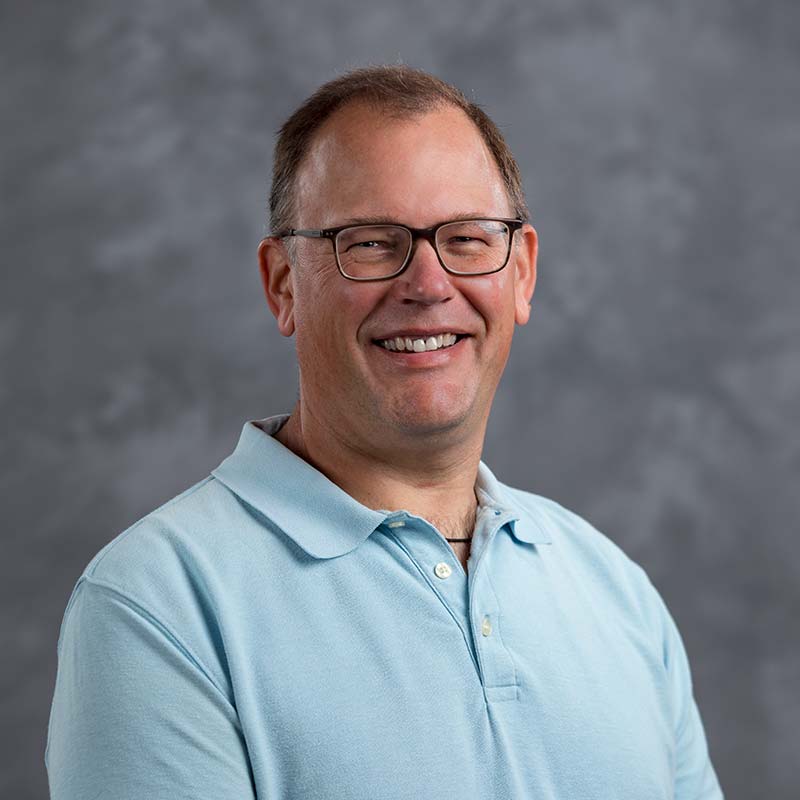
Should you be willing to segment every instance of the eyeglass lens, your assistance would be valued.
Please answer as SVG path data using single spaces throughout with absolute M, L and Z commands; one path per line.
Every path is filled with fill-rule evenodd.
M 451 271 L 467 274 L 476 274 L 496 271 L 505 265 L 509 251 L 509 227 L 501 221 L 476 219 L 449 223 L 438 229 L 436 237 L 436 246 L 440 259 Z M 340 267 L 347 276 L 355 278 L 368 278 L 387 277 L 398 271 L 404 263 L 412 247 L 412 235 L 407 229 L 392 225 L 361 225 L 344 229 L 337 236 L 335 245 Z

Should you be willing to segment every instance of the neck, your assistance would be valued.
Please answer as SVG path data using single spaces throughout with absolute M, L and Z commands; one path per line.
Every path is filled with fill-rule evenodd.
M 300 400 L 289 419 L 275 435 L 279 441 L 317 469 L 352 497 L 369 508 L 393 511 L 403 509 L 430 521 L 437 520 L 441 527 L 459 526 L 452 521 L 474 519 L 477 503 L 474 488 L 487 420 L 483 420 L 476 430 L 465 432 L 430 433 L 416 437 L 381 435 L 364 436 L 346 425 L 328 424 L 314 415 Z M 453 532 L 449 536 L 463 535 Z

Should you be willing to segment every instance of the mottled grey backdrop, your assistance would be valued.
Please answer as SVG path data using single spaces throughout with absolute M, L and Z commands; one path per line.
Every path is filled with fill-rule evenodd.
M 277 126 L 312 88 L 349 66 L 399 60 L 431 70 L 474 96 L 498 121 L 518 155 L 541 244 L 540 273 L 530 326 L 519 330 L 508 371 L 498 394 L 484 457 L 502 479 L 558 500 L 591 520 L 646 569 L 680 624 L 714 763 L 729 798 L 797 798 L 800 692 L 798 499 L 800 383 L 798 144 L 800 134 L 800 6 L 788 0 L 466 2 L 407 0 L 403 3 L 107 2 L 84 0 L 67 3 L 2 3 L 0 14 L 3 137 L 0 299 L 3 542 L 2 609 L 2 796 L 22 800 L 46 796 L 43 754 L 61 617 L 73 583 L 94 552 L 132 522 L 205 475 L 233 449 L 244 421 L 291 409 L 296 389 L 292 342 L 281 339 L 261 294 L 255 255 L 263 224 L 272 143 Z

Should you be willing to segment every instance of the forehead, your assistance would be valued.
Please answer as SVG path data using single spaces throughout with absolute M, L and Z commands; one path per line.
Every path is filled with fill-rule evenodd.
M 298 225 L 312 227 L 325 227 L 344 223 L 351 219 L 376 216 L 421 226 L 464 214 L 480 213 L 489 216 L 509 216 L 511 212 L 505 188 L 496 163 L 477 128 L 461 109 L 449 106 L 402 119 L 359 102 L 338 110 L 324 124 L 313 139 L 309 152 L 298 173 L 297 194 Z

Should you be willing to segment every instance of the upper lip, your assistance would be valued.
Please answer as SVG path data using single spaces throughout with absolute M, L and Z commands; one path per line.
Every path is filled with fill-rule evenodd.
M 374 340 L 378 341 L 400 337 L 401 338 L 425 338 L 449 333 L 459 335 L 469 335 L 468 333 L 455 327 L 439 327 L 435 329 L 404 329 L 374 336 Z

